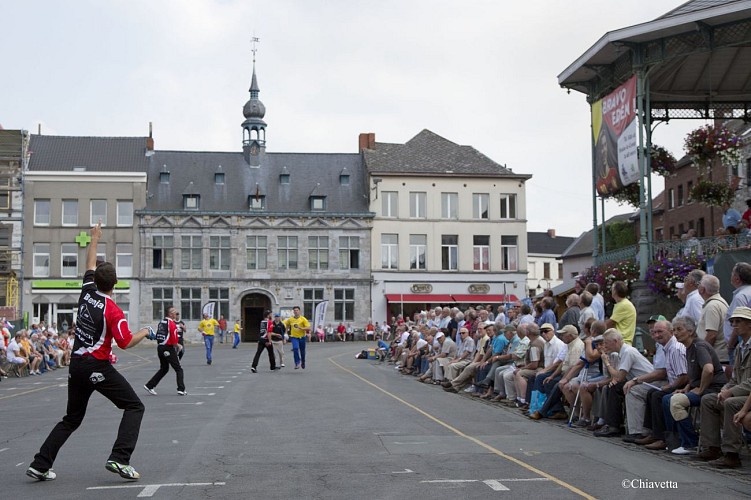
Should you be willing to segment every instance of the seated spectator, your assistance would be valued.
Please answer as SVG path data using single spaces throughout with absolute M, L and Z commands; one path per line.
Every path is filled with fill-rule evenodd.
M 733 423 L 734 416 L 743 407 L 751 392 L 751 308 L 740 306 L 735 308 L 731 315 L 730 320 L 734 332 L 739 338 L 734 357 L 734 370 L 730 379 L 717 394 L 705 394 L 701 400 L 701 429 L 699 443 L 701 450 L 696 458 L 702 461 L 708 461 L 710 465 L 723 468 L 737 468 L 741 466 L 740 454 L 743 444 L 741 429 Z
M 316 339 L 317 337 L 318 342 L 325 342 L 325 331 L 322 325 L 318 325 L 315 330 L 316 334 Z
M 514 378 L 517 369 L 526 365 L 526 355 L 530 344 L 530 340 L 527 336 L 527 325 L 514 326 L 512 323 L 506 327 L 515 329 L 519 342 L 512 352 L 512 363 L 507 370 L 497 372 L 494 387 L 494 391 L 497 395 L 490 401 L 499 402 L 506 400 L 516 403 L 517 394 L 515 389 Z
M 698 338 L 696 331 L 696 325 L 692 318 L 685 316 L 674 318 L 673 323 L 676 339 L 685 346 L 689 382 L 685 387 L 678 389 L 671 395 L 663 397 L 663 409 L 667 430 L 673 432 L 678 431 L 680 438 L 680 447 L 671 450 L 672 454 L 682 455 L 695 453 L 698 443 L 698 438 L 688 413 L 687 408 L 700 406 L 702 395 L 717 393 L 727 381 L 724 371 L 716 352 L 707 342 Z
M 749 394 L 743 406 L 733 417 L 733 423 L 738 426 L 742 426 L 746 432 L 751 432 L 751 394 Z
M 527 380 L 534 377 L 538 370 L 542 369 L 545 341 L 541 338 L 539 329 L 535 323 L 527 323 L 517 325 L 517 332 L 523 331 L 528 341 L 528 345 L 526 350 L 523 364 L 516 366 L 514 370 L 504 373 L 504 381 L 507 398 L 507 405 L 520 408 L 526 405 L 525 399 Z
M 449 363 L 456 355 L 456 345 L 454 341 L 445 335 L 442 331 L 438 331 L 435 336 L 435 340 L 440 346 L 433 355 L 428 357 L 431 364 L 427 371 L 418 379 L 422 382 L 427 382 L 431 380 L 435 384 L 440 384 L 443 380 L 443 367 Z
M 346 341 L 346 327 L 345 327 L 343 322 L 339 322 L 341 323 L 337 326 L 336 333 L 336 339 L 343 342 Z
M 479 368 L 486 360 L 490 358 L 492 351 L 492 337 L 490 333 L 494 332 L 494 326 L 487 326 L 483 324 L 478 324 L 475 342 L 476 347 L 473 361 L 466 366 L 451 382 L 450 387 L 443 387 L 448 391 L 453 392 L 457 392 L 466 388 L 468 392 L 474 392 L 475 388 L 474 384 L 470 385 Z
M 649 394 L 652 390 L 659 392 L 664 385 L 672 388 L 681 387 L 686 384 L 686 352 L 684 344 L 680 343 L 673 334 L 674 329 L 670 322 L 666 321 L 662 315 L 651 317 L 649 322 L 650 332 L 657 347 L 653 360 L 653 371 L 647 374 L 628 381 L 624 386 L 628 431 L 623 441 L 633 443 L 652 435 L 645 428 L 646 408 Z M 659 411 L 662 407 L 661 403 L 655 410 Z
M 20 342 L 21 351 L 21 355 L 27 358 L 30 369 L 30 375 L 40 375 L 39 367 L 42 361 L 42 356 L 37 352 L 27 331 L 22 331 L 22 334 Z M 35 336 L 33 340 L 37 340 Z
M 375 333 L 375 327 L 372 323 L 372 319 L 371 321 L 370 319 L 365 329 L 366 336 L 366 340 L 373 338 Z
M 623 407 L 624 397 L 623 388 L 628 380 L 645 375 L 654 371 L 654 367 L 637 349 L 626 343 L 619 331 L 612 327 L 603 334 L 603 344 L 607 353 L 619 352 L 619 365 L 617 369 L 610 364 L 606 356 L 603 361 L 612 379 L 605 404 L 606 409 L 605 426 L 593 434 L 597 437 L 608 437 L 619 436 L 622 432 L 621 427 L 623 419 Z
M 563 352 L 562 362 L 556 368 L 543 382 L 543 391 L 547 396 L 544 403 L 540 409 L 530 414 L 530 419 L 537 420 L 547 417 L 560 420 L 567 419 L 569 415 L 565 413 L 562 403 L 563 395 L 558 385 L 560 381 L 565 379 L 564 385 L 579 373 L 580 368 L 577 364 L 584 350 L 584 344 L 578 335 L 577 326 L 570 324 L 557 331 L 565 345 L 559 353 L 559 358 Z
M 545 342 L 544 349 L 544 366 L 542 370 L 536 373 L 534 380 L 529 379 L 534 383 L 530 384 L 520 380 L 520 385 L 526 385 L 525 401 L 527 402 L 519 409 L 526 410 L 530 410 L 533 402 L 533 397 L 537 401 L 540 397 L 540 393 L 547 394 L 552 388 L 551 379 L 548 378 L 558 367 L 562 363 L 565 356 L 565 344 L 556 335 L 555 329 L 553 325 L 549 323 L 545 323 L 540 328 L 541 336 Z M 548 387 L 544 387 L 545 380 L 548 380 Z M 532 408 L 531 413 L 540 408 Z
M 29 361 L 28 357 L 23 355 L 22 348 L 20 343 L 23 336 L 23 330 L 16 333 L 15 337 L 11 340 L 6 349 L 6 359 L 12 366 L 16 376 L 20 376 L 21 371 L 28 365 Z
M 586 389 L 599 381 L 606 379 L 602 367 L 601 352 L 597 348 L 597 342 L 593 341 L 594 338 L 600 336 L 607 330 L 604 322 L 596 321 L 592 315 L 587 320 L 582 331 L 584 335 L 584 353 L 576 364 L 579 371 L 577 378 L 569 380 L 562 379 L 559 383 L 562 392 L 573 412 L 575 408 L 575 402 L 578 398 L 580 405 L 579 416 L 571 421 L 576 420 L 576 425 L 580 427 L 588 427 L 592 423 L 590 418 L 593 399 L 592 394 L 594 390 L 590 391 Z M 583 291 L 582 296 L 587 295 L 591 296 L 590 292 Z
M 493 354 L 490 359 L 486 361 L 484 366 L 480 367 L 490 366 L 485 378 L 479 382 L 478 387 L 486 391 L 483 393 L 476 393 L 475 395 L 484 399 L 489 399 L 493 397 L 494 387 L 496 382 L 501 383 L 503 372 L 514 367 L 513 363 L 514 351 L 518 345 L 520 340 L 516 333 L 516 328 L 511 325 L 500 330 L 496 326 L 496 330 L 503 333 L 496 336 L 493 342 Z
M 469 336 L 469 329 L 462 327 L 459 331 L 460 339 L 459 348 L 457 349 L 456 356 L 452 358 L 444 368 L 444 378 L 441 385 L 445 388 L 451 387 L 451 381 L 471 362 L 475 352 L 475 342 L 473 338 Z

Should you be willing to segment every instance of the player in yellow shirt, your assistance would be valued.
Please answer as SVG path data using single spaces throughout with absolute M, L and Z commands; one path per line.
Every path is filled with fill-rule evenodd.
M 239 319 L 235 321 L 234 330 L 234 336 L 233 349 L 236 349 L 240 342 L 240 332 L 241 330 L 240 321 Z
M 207 314 L 203 314 L 203 320 L 199 323 L 198 330 L 203 336 L 206 348 L 207 365 L 212 365 L 212 354 L 214 339 L 214 329 L 219 326 L 218 321 Z
M 301 316 L 299 305 L 293 308 L 293 316 L 285 320 L 284 323 L 290 338 L 295 362 L 295 369 L 301 368 L 305 369 L 305 357 L 306 335 L 311 329 L 309 321 L 303 316 Z

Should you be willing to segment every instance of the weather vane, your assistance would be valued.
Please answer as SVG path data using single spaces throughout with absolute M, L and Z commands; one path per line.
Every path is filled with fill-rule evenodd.
M 260 38 L 254 36 L 251 38 L 253 58 L 253 63 L 255 63 L 255 59 L 257 50 L 256 44 L 260 42 Z

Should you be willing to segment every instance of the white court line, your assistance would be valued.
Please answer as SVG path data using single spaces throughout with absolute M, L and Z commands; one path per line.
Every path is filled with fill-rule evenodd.
M 108 486 L 88 487 L 87 490 L 106 490 L 113 489 L 136 488 L 142 488 L 142 490 L 136 497 L 152 497 L 160 487 L 174 487 L 197 486 L 223 486 L 227 484 L 224 482 L 206 482 L 204 483 L 168 483 L 164 484 L 142 485 L 131 484 L 112 486 Z
M 0 449 L 0 453 L 1 453 L 8 450 L 10 448 L 5 447 L 7 448 L 4 448 Z
M 194 388 L 199 389 L 222 389 L 225 387 L 223 386 L 197 386 Z
M 189 393 L 189 396 L 212 396 L 216 395 L 216 393 L 212 393 L 214 392 L 210 393 Z
M 195 402 L 179 403 L 175 403 L 169 402 L 165 404 L 168 405 L 202 405 L 205 403 L 201 402 Z
M 391 444 L 400 445 L 410 445 L 423 444 L 427 444 L 427 442 L 394 442 Z
M 452 480 L 454 479 L 426 480 L 420 481 L 420 483 L 450 483 L 454 484 L 459 483 L 463 483 L 482 482 L 495 491 L 510 491 L 509 488 L 504 485 L 503 482 L 515 482 L 538 481 L 549 481 L 548 478 L 541 477 L 539 478 L 515 478 L 493 479 L 483 480 L 461 479 Z

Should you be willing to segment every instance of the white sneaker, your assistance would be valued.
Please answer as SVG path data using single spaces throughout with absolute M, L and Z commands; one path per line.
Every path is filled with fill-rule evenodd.
M 105 467 L 108 470 L 119 475 L 123 478 L 133 480 L 137 480 L 140 478 L 140 474 L 131 466 L 118 463 L 110 460 L 106 462 Z
M 54 480 L 56 477 L 56 473 L 51 469 L 44 472 L 41 472 L 31 467 L 26 470 L 26 475 L 40 481 L 45 481 Z
M 681 446 L 681 447 L 675 449 L 671 451 L 672 454 L 681 455 L 685 455 L 694 454 L 698 451 L 696 447 L 689 447 L 685 448 Z
M 187 391 L 179 391 L 178 389 L 177 394 L 181 396 L 186 396 L 188 395 Z
M 469 393 L 473 393 L 477 390 L 476 389 L 475 385 L 470 385 L 468 388 L 464 389 L 464 392 Z
M 150 388 L 145 385 L 143 386 L 146 391 L 152 395 L 157 395 L 157 392 L 155 390 Z

